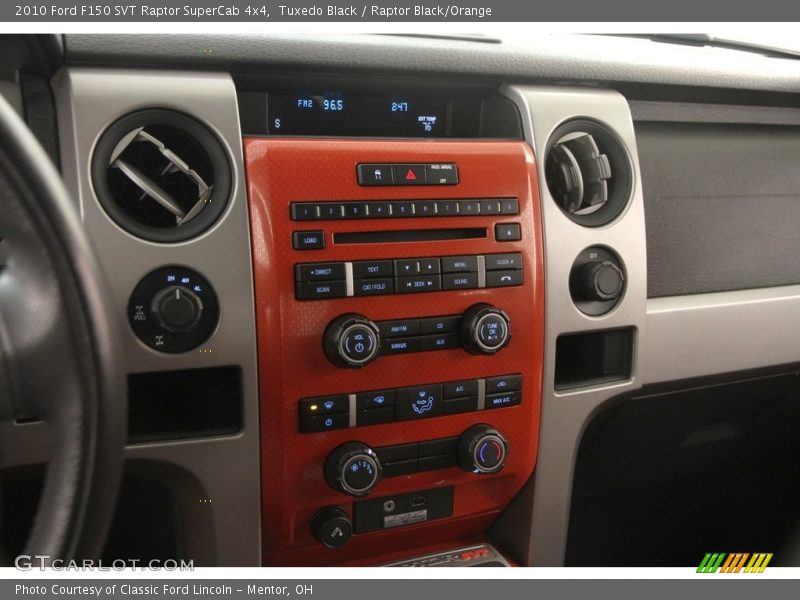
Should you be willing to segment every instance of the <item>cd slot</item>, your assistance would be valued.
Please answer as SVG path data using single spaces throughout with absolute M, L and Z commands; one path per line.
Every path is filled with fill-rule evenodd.
M 487 237 L 487 227 L 472 227 L 470 228 L 451 228 L 378 231 L 354 232 L 345 232 L 333 233 L 334 244 L 346 244 L 408 242 L 417 242 L 451 240 L 478 239 Z

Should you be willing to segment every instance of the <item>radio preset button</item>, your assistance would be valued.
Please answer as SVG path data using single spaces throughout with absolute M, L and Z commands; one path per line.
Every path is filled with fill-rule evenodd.
M 501 211 L 500 206 L 500 202 L 497 200 L 480 200 L 480 213 L 483 215 L 499 215 Z
M 344 218 L 344 209 L 342 203 L 322 203 L 319 205 L 320 217 L 323 220 L 336 220 Z
M 409 201 L 401 201 L 397 202 L 391 202 L 391 209 L 393 218 L 399 218 L 412 217 L 414 216 L 413 209 L 413 203 Z
M 319 210 L 317 204 L 309 203 L 292 203 L 290 208 L 291 214 L 291 219 L 297 221 L 302 221 L 315 220 L 319 219 Z
M 458 204 L 459 206 L 459 215 L 475 216 L 480 214 L 480 202 L 477 200 L 460 200 Z
M 505 198 L 500 200 L 500 208 L 501 214 L 508 215 L 519 214 L 519 204 L 518 199 L 514 198 Z
M 436 216 L 436 201 L 414 201 L 414 212 L 416 217 L 431 217 Z
M 388 202 L 382 202 L 367 202 L 367 209 L 369 218 L 383 218 L 392 216 L 391 213 L 391 204 Z
M 344 218 L 349 219 L 359 219 L 367 217 L 367 204 L 363 202 L 352 202 L 343 204 L 343 208 Z
M 437 208 L 437 214 L 440 216 L 455 216 L 459 214 L 458 207 L 458 202 L 455 200 L 440 200 L 436 202 Z

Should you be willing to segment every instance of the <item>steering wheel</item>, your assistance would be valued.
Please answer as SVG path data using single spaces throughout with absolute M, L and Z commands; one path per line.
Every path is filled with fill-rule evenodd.
M 0 422 L 23 417 L 40 419 L 47 429 L 48 449 L 44 484 L 24 553 L 66 559 L 100 557 L 114 509 L 120 480 L 127 416 L 125 379 L 120 359 L 119 334 L 101 271 L 75 207 L 51 161 L 14 109 L 0 96 L 0 235 L 7 247 L 7 265 L 0 269 Z

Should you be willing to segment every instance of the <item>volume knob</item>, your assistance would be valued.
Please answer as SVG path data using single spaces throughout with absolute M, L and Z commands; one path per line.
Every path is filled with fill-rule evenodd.
M 324 348 L 327 356 L 332 363 L 340 367 L 359 368 L 371 362 L 377 355 L 380 343 L 379 331 L 377 326 L 367 318 L 357 314 L 345 314 L 332 321 L 327 328 L 324 335 Z

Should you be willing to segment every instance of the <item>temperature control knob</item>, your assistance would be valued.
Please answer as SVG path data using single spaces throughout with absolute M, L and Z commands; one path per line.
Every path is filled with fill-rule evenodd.
M 510 322 L 508 316 L 502 311 L 488 304 L 475 304 L 464 313 L 461 328 L 461 338 L 463 347 L 472 354 L 493 354 L 507 345 L 510 339 Z
M 325 465 L 325 477 L 328 485 L 336 491 L 356 497 L 366 496 L 380 480 L 382 475 L 382 468 L 376 453 L 368 446 L 359 442 L 348 442 L 337 448 L 330 454 Z
M 377 355 L 380 343 L 379 331 L 375 323 L 360 315 L 352 313 L 343 315 L 331 322 L 324 333 L 324 348 L 327 356 L 331 362 L 337 366 L 355 368 L 361 367 L 372 361 Z
M 504 466 L 508 451 L 508 444 L 504 437 L 496 430 L 486 424 L 479 424 L 473 426 L 464 432 L 460 438 L 457 450 L 458 464 L 463 470 L 477 474 L 491 474 L 499 472 Z

